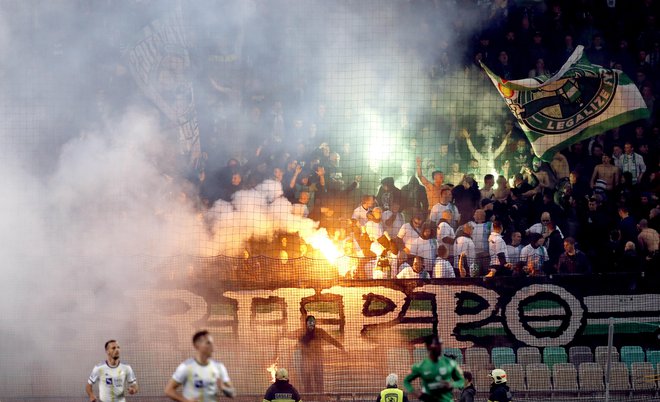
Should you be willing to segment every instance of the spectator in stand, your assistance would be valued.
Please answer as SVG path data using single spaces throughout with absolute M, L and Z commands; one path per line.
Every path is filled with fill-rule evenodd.
M 431 275 L 437 252 L 437 241 L 435 235 L 435 224 L 431 221 L 427 221 L 422 224 L 421 234 L 420 237 L 413 239 L 411 245 L 409 254 L 419 256 L 424 258 L 425 271 L 426 269 Z
M 521 252 L 523 248 L 522 241 L 522 234 L 517 231 L 511 234 L 511 240 L 509 245 L 507 245 L 507 260 L 513 264 L 515 264 L 521 261 Z
M 506 245 L 502 237 L 503 227 L 501 221 L 495 220 L 492 224 L 492 231 L 488 240 L 489 244 L 490 266 L 489 272 L 486 277 L 488 277 L 505 275 L 510 272 L 511 264 L 507 262 L 506 255 Z
M 550 166 L 554 174 L 556 179 L 558 182 L 569 177 L 570 171 L 569 164 L 567 158 L 560 152 L 556 152 L 553 157 L 552 162 L 551 160 Z
M 618 270 L 621 272 L 637 272 L 641 270 L 641 261 L 636 251 L 635 244 L 631 241 L 625 242 L 623 253 L 618 263 Z
M 440 194 L 440 198 L 439 202 L 432 207 L 430 214 L 429 219 L 434 222 L 439 222 L 443 211 L 448 210 L 452 213 L 452 219 L 450 222 L 450 226 L 453 228 L 457 227 L 457 224 L 460 219 L 460 214 L 455 204 L 452 203 L 453 197 L 452 192 L 450 188 L 443 188 Z
M 508 182 L 505 176 L 499 175 L 497 181 L 497 187 L 493 193 L 493 198 L 494 200 L 502 202 L 507 200 L 511 192 Z
M 586 255 L 575 247 L 575 240 L 571 237 L 566 237 L 563 244 L 565 252 L 561 255 L 559 259 L 557 272 L 560 274 L 591 274 L 591 265 Z
M 479 205 L 480 199 L 480 194 L 478 186 L 471 175 L 463 176 L 462 182 L 451 190 L 452 194 L 453 202 L 456 206 L 461 219 L 456 219 L 456 227 L 465 223 L 473 214 L 475 210 Z
M 444 210 L 438 223 L 437 230 L 437 236 L 438 244 L 445 245 L 448 251 L 448 255 L 453 255 L 453 244 L 455 240 L 456 235 L 454 230 L 449 224 L 452 220 L 452 213 L 448 210 Z
M 417 211 L 413 216 L 409 223 L 404 224 L 398 232 L 397 236 L 402 242 L 404 247 L 403 249 L 405 253 L 410 254 L 410 249 L 412 245 L 413 240 L 421 236 L 421 230 L 424 219 L 424 213 Z
M 295 160 L 291 160 L 287 165 L 287 170 L 284 174 L 283 183 L 284 191 L 284 195 L 288 200 L 293 202 L 296 198 L 296 186 L 299 177 L 302 171 L 302 166 Z
M 354 209 L 353 213 L 351 218 L 356 220 L 361 226 L 365 226 L 368 220 L 368 212 L 373 208 L 375 204 L 375 200 L 373 195 L 366 194 L 362 196 L 360 205 Z
M 629 209 L 625 206 L 620 206 L 618 209 L 620 220 L 618 227 L 621 236 L 620 240 L 624 244 L 627 242 L 631 242 L 635 243 L 637 240 L 637 226 L 635 221 L 633 217 L 629 213 Z
M 604 45 L 602 35 L 598 33 L 595 33 L 592 38 L 591 45 L 585 51 L 585 53 L 590 62 L 597 65 L 606 67 L 609 66 L 609 56 L 607 51 Z
M 485 199 L 489 200 L 493 198 L 494 194 L 494 190 L 493 188 L 495 183 L 494 176 L 491 174 L 486 174 L 484 177 L 484 184 L 482 188 L 480 190 L 480 197 L 481 197 L 480 201 Z
M 643 219 L 639 221 L 638 227 L 640 232 L 637 238 L 637 242 L 640 256 L 644 257 L 649 261 L 658 251 L 660 238 L 658 232 L 654 229 L 649 227 L 647 219 Z
M 549 259 L 549 266 L 546 272 L 552 272 L 555 268 L 563 251 L 563 236 L 556 226 L 554 222 L 551 221 L 546 224 L 547 228 L 547 234 L 545 237 L 545 247 L 546 247 Z
M 534 78 L 543 75 L 548 75 L 551 73 L 550 72 L 546 67 L 544 59 L 540 58 L 536 60 L 535 64 L 535 68 L 529 70 L 528 75 L 529 78 Z
M 381 180 L 381 185 L 376 196 L 376 200 L 379 206 L 385 211 L 389 210 L 391 208 L 391 204 L 395 202 L 399 205 L 403 205 L 401 200 L 403 199 L 401 190 L 397 188 L 394 184 L 394 178 L 390 177 L 387 177 Z
M 595 166 L 593 173 L 591 177 L 591 188 L 594 188 L 598 179 L 603 180 L 606 184 L 605 190 L 611 193 L 618 184 L 620 180 L 620 172 L 618 168 L 612 164 L 612 160 L 610 156 L 604 153 L 601 158 L 602 159 L 602 163 Z
M 455 278 L 455 274 L 454 269 L 451 264 L 448 260 L 449 256 L 449 249 L 443 244 L 439 244 L 437 252 L 438 257 L 434 266 L 433 275 L 434 278 Z
M 642 156 L 634 152 L 634 148 L 631 142 L 627 141 L 624 145 L 624 153 L 620 159 L 620 168 L 623 173 L 629 172 L 632 176 L 632 184 L 635 185 L 640 181 L 646 170 L 646 166 L 644 160 Z
M 540 223 L 536 223 L 528 228 L 526 232 L 528 235 L 532 233 L 537 233 L 542 235 L 545 240 L 550 234 L 549 223 L 552 222 L 551 216 L 549 212 L 543 212 L 540 217 Z M 555 225 L 553 225 L 562 237 L 563 239 L 563 235 L 560 229 Z
M 585 252 L 594 262 L 594 266 L 599 267 L 603 267 L 607 264 L 603 259 L 606 254 L 605 249 L 607 246 L 609 229 L 611 225 L 611 218 L 610 220 L 603 206 L 602 208 L 597 197 L 589 197 L 587 210 L 581 218 L 579 235 L 580 243 Z
M 549 256 L 547 251 L 543 244 L 545 239 L 538 233 L 531 233 L 528 237 L 529 244 L 520 250 L 519 264 L 522 265 L 522 269 L 530 276 L 542 276 L 544 273 L 544 266 L 549 260 Z
M 477 255 L 488 252 L 488 240 L 491 230 L 491 223 L 486 221 L 486 212 L 482 209 L 477 209 L 474 214 L 473 221 L 467 223 L 465 226 L 470 226 L 472 229 L 472 238 L 474 242 Z
M 447 176 L 447 183 L 455 186 L 459 185 L 462 181 L 465 175 L 465 173 L 460 171 L 460 167 L 459 163 L 452 163 L 450 167 L 450 170 L 448 175 Z
M 420 184 L 415 175 L 413 175 L 408 183 L 401 188 L 402 196 L 404 201 L 403 206 L 403 211 L 404 215 L 408 220 L 411 219 L 415 210 L 420 211 L 428 211 L 429 209 L 427 194 L 424 186 Z
M 309 214 L 309 210 L 307 205 L 309 201 L 310 196 L 309 192 L 305 191 L 300 191 L 298 198 L 292 205 L 292 210 L 294 215 L 302 216 L 306 218 Z
M 368 212 L 367 213 L 367 217 L 368 221 L 364 224 L 366 233 L 372 242 L 376 242 L 384 233 L 382 221 L 382 209 L 379 207 L 375 207 Z
M 383 229 L 386 232 L 391 236 L 394 236 L 399 233 L 400 230 L 404 224 L 404 219 L 403 215 L 400 211 L 400 206 L 396 201 L 391 203 L 389 210 L 385 210 L 382 215 Z
M 527 181 L 522 173 L 516 173 L 514 177 L 514 185 L 511 191 L 514 195 L 522 200 L 525 200 L 533 196 L 535 193 L 534 187 Z M 529 168 L 524 168 L 526 173 L 530 174 L 531 172 Z
M 422 160 L 418 157 L 416 161 L 417 166 L 416 167 L 418 177 L 425 189 L 427 197 L 429 209 L 440 202 L 442 198 L 441 193 L 442 189 L 447 189 L 447 187 L 444 183 L 444 175 L 442 171 L 434 171 L 432 174 L 432 178 L 433 182 L 431 182 L 423 176 L 422 169 Z
M 402 263 L 400 267 L 400 272 L 396 276 L 397 279 L 426 279 L 430 278 L 429 272 L 425 271 L 425 263 L 423 258 L 418 256 L 414 256 L 413 259 L 412 267 L 406 262 Z
M 471 268 L 476 262 L 476 250 L 475 245 L 471 237 L 473 232 L 472 225 L 464 224 L 457 234 L 454 245 L 454 266 L 458 271 L 462 277 L 467 276 L 472 276 L 473 271 Z

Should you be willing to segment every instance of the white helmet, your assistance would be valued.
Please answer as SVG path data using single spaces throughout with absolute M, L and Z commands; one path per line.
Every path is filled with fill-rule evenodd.
M 507 375 L 505 371 L 501 369 L 493 369 L 490 375 L 493 379 L 494 383 L 497 384 L 506 383 L 507 379 Z

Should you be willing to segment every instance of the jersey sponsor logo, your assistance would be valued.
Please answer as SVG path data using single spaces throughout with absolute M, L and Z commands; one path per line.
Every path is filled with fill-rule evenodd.
M 112 385 L 113 383 L 113 379 L 111 377 L 107 377 L 105 380 L 105 383 L 108 385 Z
M 204 388 L 204 381 L 202 380 L 194 380 L 194 387 L 199 389 Z

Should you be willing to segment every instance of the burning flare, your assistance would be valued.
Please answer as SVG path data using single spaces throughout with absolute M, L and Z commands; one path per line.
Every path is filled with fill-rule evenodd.
M 270 373 L 271 378 L 271 382 L 273 382 L 274 383 L 276 379 L 276 374 L 278 367 L 278 363 L 279 357 L 277 357 L 274 363 L 272 363 L 268 368 L 267 366 L 266 371 Z

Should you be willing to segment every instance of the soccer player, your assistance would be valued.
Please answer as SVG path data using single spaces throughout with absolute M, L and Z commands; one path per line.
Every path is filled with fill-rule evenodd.
M 115 340 L 110 340 L 105 343 L 105 349 L 107 356 L 107 360 L 96 365 L 93 369 L 88 380 L 86 387 L 86 392 L 91 402 L 99 401 L 104 402 L 125 402 L 125 395 L 126 385 L 128 385 L 128 393 L 131 395 L 138 393 L 138 384 L 134 373 L 131 367 L 126 364 L 120 363 L 120 344 Z M 94 393 L 93 386 L 99 379 L 99 399 L 97 399 Z
M 187 360 L 179 365 L 165 388 L 165 395 L 173 400 L 181 402 L 218 401 L 219 390 L 226 396 L 231 398 L 235 396 L 235 392 L 225 366 L 221 363 L 211 359 L 214 348 L 213 338 L 207 330 L 196 332 L 192 339 L 195 350 L 195 357 Z M 183 384 L 183 392 L 179 393 L 177 389 Z
M 443 351 L 442 342 L 437 335 L 432 335 L 426 339 L 426 345 L 429 356 L 421 362 L 412 366 L 411 373 L 406 376 L 404 380 L 404 386 L 407 392 L 414 393 L 414 388 L 411 382 L 419 377 L 421 381 L 421 394 L 419 391 L 416 395 L 421 401 L 428 402 L 448 402 L 453 401 L 452 392 L 453 388 L 461 388 L 464 384 L 464 377 L 461 369 L 456 361 L 448 357 L 443 355 Z

